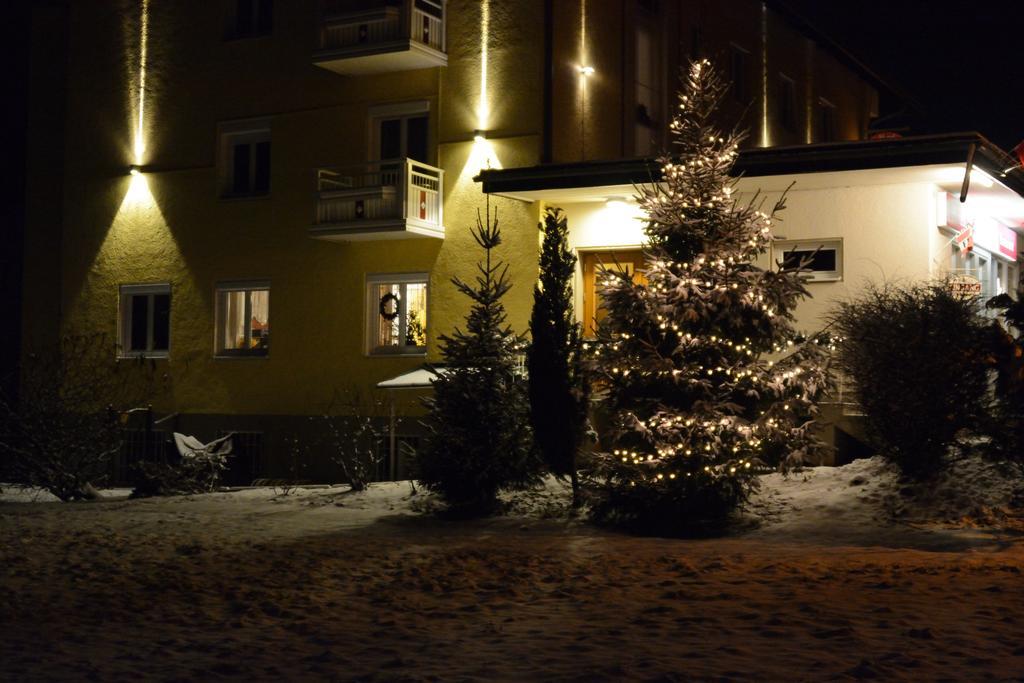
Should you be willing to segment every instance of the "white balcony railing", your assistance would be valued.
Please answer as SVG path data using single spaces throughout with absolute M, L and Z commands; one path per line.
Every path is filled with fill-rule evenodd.
M 317 172 L 317 191 L 316 214 L 311 232 L 313 236 L 334 239 L 371 239 L 375 237 L 431 236 L 444 237 L 442 197 L 443 193 L 443 170 L 411 159 L 375 162 L 354 166 L 320 168 Z
M 445 63 L 445 0 L 329 0 L 322 5 L 318 61 L 328 68 L 346 69 L 328 62 L 344 60 L 361 60 L 368 63 L 354 65 L 355 73 L 389 70 L 388 63 L 399 69 L 402 65 L 417 66 L 432 66 L 431 59 L 441 65 Z M 428 48 L 412 60 L 386 59 L 387 54 L 408 52 L 412 45 Z

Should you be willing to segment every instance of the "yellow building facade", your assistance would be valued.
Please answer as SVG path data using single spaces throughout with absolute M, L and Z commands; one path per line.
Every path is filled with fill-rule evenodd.
M 371 393 L 376 383 L 440 359 L 437 338 L 460 324 L 469 306 L 450 278 L 472 279 L 481 253 L 469 230 L 488 202 L 477 179 L 482 170 L 647 156 L 663 148 L 678 70 L 692 56 L 711 56 L 738 84 L 727 100 L 722 120 L 745 122 L 751 147 L 862 138 L 877 107 L 876 88 L 839 49 L 808 33 L 770 3 L 648 0 L 388 0 L 179 2 L 113 0 L 39 11 L 32 27 L 55 47 L 36 64 L 34 79 L 51 75 L 54 88 L 34 93 L 33 106 L 50 131 L 33 126 L 30 143 L 38 161 L 29 168 L 24 337 L 26 353 L 66 334 L 100 334 L 113 341 L 109 363 L 144 356 L 164 380 L 152 401 L 163 428 L 212 438 L 225 430 L 251 433 L 254 476 L 283 476 L 284 442 L 325 410 L 338 390 Z M 505 302 L 513 329 L 525 332 L 537 273 L 539 218 L 545 204 L 494 196 L 488 204 L 500 222 L 504 242 L 499 251 L 514 285 Z M 399 412 L 416 413 L 418 397 L 396 392 Z M 308 476 L 329 479 L 338 474 L 322 462 Z

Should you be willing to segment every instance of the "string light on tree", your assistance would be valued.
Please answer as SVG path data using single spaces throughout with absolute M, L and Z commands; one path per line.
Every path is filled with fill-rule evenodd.
M 741 204 L 730 174 L 742 136 L 721 134 L 711 123 L 716 106 L 727 87 L 706 59 L 691 64 L 671 127 L 678 156 L 661 158 L 662 182 L 639 188 L 636 199 L 646 216 L 646 283 L 634 283 L 630 276 L 610 269 L 601 274 L 602 296 L 608 314 L 599 324 L 592 364 L 604 385 L 613 418 L 610 449 L 598 461 L 608 483 L 603 511 L 656 528 L 674 529 L 727 514 L 746 498 L 756 484 L 756 469 L 767 462 L 801 458 L 823 448 L 813 431 L 818 399 L 827 387 L 827 346 L 798 338 L 792 326 L 794 308 L 807 294 L 798 273 L 806 264 L 764 271 L 754 262 L 770 248 L 772 219 L 784 206 L 784 197 L 767 210 L 761 196 Z

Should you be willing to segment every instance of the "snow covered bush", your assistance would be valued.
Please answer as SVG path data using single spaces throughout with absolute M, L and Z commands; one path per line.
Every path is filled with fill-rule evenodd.
M 839 336 L 837 366 L 852 383 L 873 445 L 907 475 L 924 479 L 942 468 L 951 448 L 963 443 L 963 437 L 983 430 L 989 410 L 987 355 L 988 330 L 975 299 L 955 295 L 945 281 L 918 284 L 869 286 L 858 298 L 839 304 L 830 317 L 834 330 Z
M 116 361 L 116 346 L 102 335 L 66 336 L 54 347 L 26 354 L 19 367 L 20 383 L 17 397 L 0 392 L 0 455 L 4 476 L 19 483 L 44 489 L 63 501 L 92 497 L 95 486 L 109 475 L 111 460 L 121 447 L 122 426 L 118 417 L 130 408 L 142 405 L 150 399 L 154 385 L 154 369 L 147 361 Z
M 987 301 L 986 306 L 999 312 L 1002 322 L 994 322 L 991 329 L 992 359 L 996 371 L 994 419 L 989 430 L 992 455 L 1024 465 L 1024 285 L 1017 289 L 1016 301 L 1007 294 L 1002 294 Z
M 168 462 L 140 461 L 135 465 L 133 497 L 163 496 L 213 492 L 220 486 L 222 473 L 226 470 L 233 450 L 233 435 L 229 434 L 204 445 L 193 438 L 175 433 L 174 437 L 179 453 Z
M 577 456 L 585 436 L 590 393 L 589 381 L 584 366 L 581 326 L 575 319 L 572 302 L 576 258 L 568 246 L 568 227 L 566 218 L 560 209 L 548 208 L 540 225 L 543 236 L 540 264 L 540 278 L 534 289 L 534 300 L 530 324 L 532 340 L 527 353 L 531 421 L 538 450 L 551 472 L 559 477 L 569 477 L 572 486 L 574 506 L 580 505 L 580 491 L 577 467 Z
M 467 514 L 489 512 L 497 506 L 497 493 L 503 489 L 523 487 L 537 480 L 541 464 L 533 449 L 525 380 L 517 369 L 517 357 L 523 341 L 506 323 L 506 313 L 501 299 L 512 287 L 507 275 L 508 266 L 494 260 L 493 251 L 501 242 L 497 216 L 492 220 L 489 205 L 485 221 L 478 217 L 473 236 L 485 253 L 485 261 L 479 265 L 474 285 L 453 277 L 452 283 L 473 302 L 466 318 L 466 332 L 456 329 L 451 336 L 441 335 L 440 340 L 445 366 L 435 369 L 437 376 L 433 384 L 433 397 L 425 401 L 430 412 L 425 423 L 428 431 L 424 446 L 415 460 L 416 477 L 426 488 L 439 494 L 451 508 Z
M 753 263 L 770 248 L 773 216 L 785 206 L 781 198 L 767 214 L 759 196 L 741 203 L 733 195 L 736 181 L 729 176 L 742 137 L 735 133 L 725 136 L 711 124 L 716 107 L 728 87 L 706 60 L 693 63 L 678 99 L 678 114 L 671 126 L 678 156 L 661 158 L 662 182 L 640 188 L 638 200 L 645 214 L 645 281 L 636 282 L 631 274 L 610 267 L 599 274 L 603 304 L 608 313 L 598 326 L 594 368 L 613 422 L 598 461 L 606 484 L 597 512 L 600 518 L 623 522 L 649 533 L 697 532 L 719 524 L 756 488 L 756 469 L 769 449 L 790 461 L 799 461 L 825 448 L 816 435 L 817 400 L 828 385 L 823 346 L 800 342 L 792 326 L 792 311 L 807 294 L 799 274 L 803 262 L 766 270 Z

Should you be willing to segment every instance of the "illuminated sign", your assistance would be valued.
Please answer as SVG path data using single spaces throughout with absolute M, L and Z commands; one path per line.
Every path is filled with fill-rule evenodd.
M 968 223 L 965 227 L 959 228 L 955 237 L 955 243 L 959 246 L 961 254 L 965 255 L 974 249 L 974 228 L 973 223 Z
M 962 274 L 951 279 L 948 284 L 950 290 L 952 294 L 960 298 L 969 299 L 980 295 L 983 289 L 982 284 L 976 277 L 968 274 Z
M 999 252 L 1003 255 L 1011 259 L 1016 260 L 1017 256 L 1017 233 L 1011 228 L 1000 225 L 998 228 L 998 242 Z

